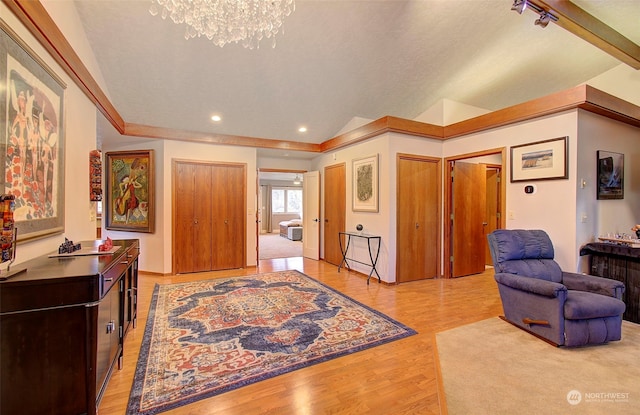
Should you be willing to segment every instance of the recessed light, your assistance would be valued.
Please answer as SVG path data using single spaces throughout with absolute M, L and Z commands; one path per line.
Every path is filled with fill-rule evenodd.
M 221 117 L 218 115 L 213 115 L 211 118 L 212 121 L 217 122 L 221 121 Z
M 302 133 L 307 132 L 307 127 L 302 126 L 298 128 L 298 131 Z

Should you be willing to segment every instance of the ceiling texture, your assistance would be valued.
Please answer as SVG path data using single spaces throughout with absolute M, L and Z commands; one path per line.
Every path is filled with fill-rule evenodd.
M 220 49 L 204 37 L 184 40 L 184 27 L 149 13 L 150 1 L 81 0 L 74 2 L 106 84 L 105 93 L 126 122 L 189 131 L 316 143 L 320 143 L 337 135 L 355 117 L 372 120 L 388 115 L 412 120 L 445 99 L 493 111 L 577 86 L 622 63 L 617 59 L 552 22 L 545 29 L 533 24 L 539 15 L 527 9 L 522 15 L 510 10 L 513 0 L 329 1 L 296 0 L 296 11 L 284 21 L 284 33 L 278 34 L 275 49 L 265 40 L 258 49 L 245 49 L 239 44 L 230 44 Z M 591 14 L 636 44 L 640 44 L 640 0 L 573 0 L 574 4 Z M 105 127 L 102 122 L 98 136 L 103 142 L 115 139 L 116 131 Z M 209 117 L 218 113 L 223 121 L 214 124 Z M 297 132 L 299 126 L 307 126 L 307 133 Z

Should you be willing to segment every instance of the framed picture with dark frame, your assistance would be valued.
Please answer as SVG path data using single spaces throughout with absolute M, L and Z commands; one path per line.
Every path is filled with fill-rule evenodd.
M 352 190 L 353 195 L 352 199 L 353 201 L 352 210 L 363 212 L 378 212 L 379 208 L 378 199 L 378 154 L 364 158 L 353 160 L 353 168 L 352 173 L 353 177 Z
M 0 19 L 0 129 L 3 135 L 0 140 L 0 162 L 4 170 L 2 175 L 0 193 L 13 195 L 15 199 L 14 218 L 18 241 L 30 240 L 64 232 L 65 201 L 64 172 L 65 137 L 64 118 L 64 92 L 66 85 L 62 80 L 5 22 Z
M 106 179 L 105 188 L 106 201 L 103 211 L 106 217 L 105 228 L 111 230 L 133 231 L 153 233 L 155 217 L 154 182 L 154 163 L 153 150 L 138 150 L 134 151 L 105 152 Z
M 624 154 L 606 151 L 597 150 L 597 200 L 616 199 L 624 199 Z
M 561 137 L 552 139 L 540 141 L 510 147 L 510 162 L 511 182 L 542 180 L 568 179 L 568 137 Z

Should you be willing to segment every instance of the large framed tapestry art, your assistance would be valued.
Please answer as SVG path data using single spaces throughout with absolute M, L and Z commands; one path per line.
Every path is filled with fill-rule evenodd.
M 4 168 L 4 174 L 0 180 L 0 192 L 15 196 L 14 218 L 18 241 L 24 241 L 64 232 L 64 92 L 66 85 L 4 21 L 0 20 L 0 120 L 2 135 L 0 139 L 0 163 Z

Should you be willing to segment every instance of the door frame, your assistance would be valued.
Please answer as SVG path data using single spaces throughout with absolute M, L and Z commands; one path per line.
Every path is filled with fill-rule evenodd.
M 260 198 L 260 173 L 274 172 L 277 173 L 284 173 L 303 174 L 307 172 L 307 170 L 289 169 L 261 168 L 257 168 L 256 181 L 256 200 L 258 201 Z M 256 267 L 259 268 L 260 266 L 260 256 L 259 245 L 261 222 L 264 218 L 264 212 L 261 212 L 262 206 L 258 203 L 256 211 L 256 222 L 255 226 L 256 238 Z M 304 205 L 303 210 L 304 212 Z
M 452 255 L 451 248 L 451 228 L 449 225 L 452 212 L 452 179 L 451 170 L 449 167 L 451 162 L 462 161 L 468 159 L 499 154 L 501 157 L 501 169 L 503 173 L 503 178 L 500 184 L 501 199 L 500 200 L 500 209 L 501 213 L 506 212 L 506 180 L 504 180 L 504 172 L 506 171 L 507 151 L 506 147 L 499 147 L 501 148 L 490 149 L 447 157 L 444 160 L 445 171 L 444 184 L 444 198 L 445 202 L 443 220 L 444 235 L 443 246 L 444 278 L 451 278 L 452 268 L 451 263 L 449 259 Z M 504 213 L 500 214 L 499 228 L 506 228 L 506 219 Z

